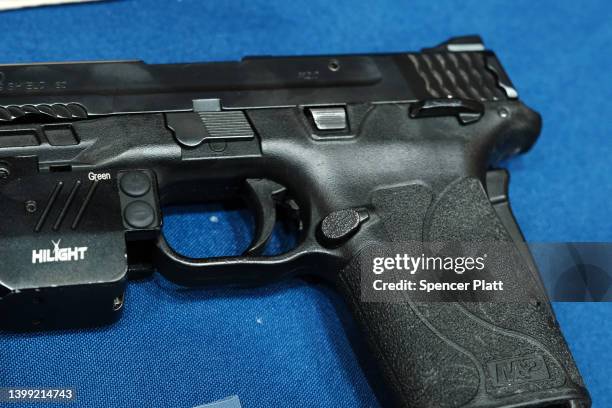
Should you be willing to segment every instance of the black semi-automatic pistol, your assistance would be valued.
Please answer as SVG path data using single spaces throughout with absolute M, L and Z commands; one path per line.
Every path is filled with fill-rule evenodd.
M 238 62 L 150 65 L 138 61 L 0 65 L 0 264 L 0 326 L 6 330 L 40 330 L 108 324 L 119 318 L 123 306 L 126 281 L 158 272 L 175 283 L 190 286 L 210 284 L 259 284 L 290 276 L 315 274 L 333 282 L 350 307 L 397 407 L 589 407 L 590 399 L 548 301 L 518 302 L 414 302 L 374 302 L 363 300 L 360 268 L 355 256 L 372 243 L 471 241 L 509 242 L 523 260 L 510 279 L 519 282 L 534 282 L 535 291 L 543 291 L 524 240 L 508 205 L 508 173 L 495 167 L 500 161 L 529 150 L 542 128 L 540 116 L 524 105 L 494 53 L 485 49 L 478 36 L 456 38 L 420 52 L 365 55 L 246 58 Z M 161 232 L 162 208 L 167 205 L 220 201 L 243 197 L 254 209 L 256 224 L 252 243 L 242 256 L 199 259 L 184 256 L 170 246 Z M 296 219 L 297 245 L 285 253 L 267 256 L 263 253 L 280 213 Z

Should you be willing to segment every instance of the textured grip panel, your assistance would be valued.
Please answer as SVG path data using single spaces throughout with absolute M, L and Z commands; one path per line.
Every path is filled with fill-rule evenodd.
M 360 301 L 360 266 L 357 259 L 341 272 L 339 284 L 349 303 L 357 320 L 362 326 L 387 382 L 401 407 L 547 407 L 586 407 L 590 405 L 589 397 L 563 338 L 549 304 L 535 301 L 531 303 L 416 303 L 409 300 L 405 303 L 368 303 Z M 479 180 L 466 178 L 454 181 L 437 198 L 428 187 L 417 184 L 379 191 L 374 195 L 372 204 L 383 225 L 386 236 L 378 238 L 389 241 L 512 241 L 490 204 Z M 525 263 L 514 278 L 537 286 L 536 280 Z

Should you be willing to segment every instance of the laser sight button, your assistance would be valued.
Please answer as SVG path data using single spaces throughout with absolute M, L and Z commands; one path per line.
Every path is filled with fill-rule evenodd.
M 148 227 L 152 224 L 155 219 L 155 212 L 153 208 L 148 203 L 138 200 L 140 201 L 134 201 L 127 205 L 124 212 L 124 216 L 125 220 L 131 227 L 136 228 L 144 228 Z
M 132 197 L 140 197 L 148 193 L 151 188 L 151 181 L 149 177 L 144 172 L 136 171 L 131 171 L 133 172 L 124 173 L 121 178 L 120 183 L 120 187 L 123 192 L 128 195 Z
M 157 195 L 155 173 L 151 171 L 143 169 L 131 169 L 118 172 L 117 178 L 117 188 L 119 195 L 123 223 L 129 240 L 136 240 L 153 239 L 159 231 L 161 224 L 161 217 Z

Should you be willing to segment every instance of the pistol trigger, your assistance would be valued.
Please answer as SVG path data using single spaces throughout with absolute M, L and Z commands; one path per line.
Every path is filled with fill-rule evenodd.
M 260 255 L 271 237 L 276 221 L 276 207 L 279 196 L 283 194 L 286 189 L 282 185 L 266 179 L 247 179 L 246 182 L 249 193 L 254 204 L 256 213 L 255 220 L 255 232 L 253 240 L 243 255 Z

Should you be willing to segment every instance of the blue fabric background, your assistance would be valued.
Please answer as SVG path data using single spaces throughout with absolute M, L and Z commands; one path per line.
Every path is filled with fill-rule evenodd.
M 605 1 L 396 1 L 317 0 L 284 2 L 264 1 L 128 0 L 0 13 L 0 62 L 138 58 L 153 62 L 237 59 L 246 54 L 309 54 L 402 51 L 433 45 L 455 34 L 478 33 L 497 52 L 525 102 L 544 115 L 543 135 L 533 151 L 508 165 L 512 173 L 511 196 L 515 212 L 527 238 L 532 241 L 610 241 L 612 237 L 612 174 L 610 162 L 612 155 L 612 52 L 612 3 Z M 211 289 L 194 291 L 177 288 L 158 278 L 130 285 L 124 318 L 113 327 L 83 331 L 0 336 L 0 386 L 73 386 L 79 393 L 79 406 L 148 407 L 189 407 L 238 394 L 246 407 L 311 406 L 337 407 L 378 406 L 349 343 L 343 325 L 353 331 L 347 312 L 331 289 L 294 280 L 251 290 Z M 598 408 L 612 406 L 611 368 L 612 304 L 555 304 L 559 320 Z M 167 210 L 165 233 L 176 247 L 189 254 L 205 255 L 235 253 L 247 243 L 249 224 L 242 213 L 221 211 L 218 207 L 192 208 Z M 282 233 L 274 245 L 284 245 Z

